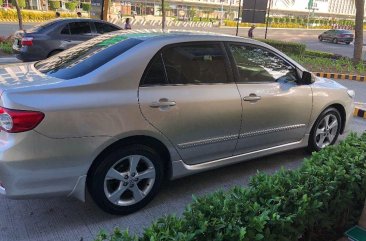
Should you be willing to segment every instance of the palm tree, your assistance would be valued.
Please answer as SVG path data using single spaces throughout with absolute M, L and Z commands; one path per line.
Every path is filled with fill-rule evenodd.
M 22 16 L 20 7 L 19 6 L 18 0 L 14 0 L 14 2 L 13 2 L 16 8 L 17 12 L 19 26 L 19 30 L 23 30 Z
M 358 63 L 362 61 L 361 57 L 362 57 L 363 37 L 363 28 L 364 12 L 365 0 L 355 0 L 356 11 L 355 30 L 355 35 L 354 54 L 354 62 Z

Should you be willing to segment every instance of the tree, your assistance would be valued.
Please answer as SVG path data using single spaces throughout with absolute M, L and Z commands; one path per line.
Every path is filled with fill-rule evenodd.
M 354 50 L 354 54 L 353 61 L 357 63 L 362 61 L 362 57 L 363 37 L 363 28 L 364 12 L 365 0 L 355 0 L 356 11 L 355 26 L 355 37 Z
M 18 0 L 14 0 L 14 4 L 16 8 L 17 12 L 18 21 L 19 25 L 19 30 L 23 30 L 22 16 L 20 6 L 19 8 Z
M 50 3 L 50 9 L 52 10 L 56 10 L 60 8 L 61 6 L 60 1 L 52 1 L 48 2 Z
M 166 1 L 162 0 L 162 30 L 166 29 L 165 28 L 166 15 L 165 14 L 165 2 Z
M 73 11 L 75 10 L 78 3 L 76 2 L 66 2 L 65 5 L 68 10 Z

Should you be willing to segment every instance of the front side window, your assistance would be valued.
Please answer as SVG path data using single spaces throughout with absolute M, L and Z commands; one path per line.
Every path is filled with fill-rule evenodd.
M 66 24 L 64 28 L 62 29 L 61 34 L 65 35 L 69 35 L 70 33 L 69 24 Z
M 162 54 L 165 67 L 169 84 L 203 84 L 226 83 L 228 82 L 225 53 L 220 44 L 212 43 L 203 43 L 201 44 L 183 44 L 169 47 L 163 50 Z
M 238 83 L 259 82 L 280 82 L 297 81 L 297 76 L 296 69 L 281 58 L 277 56 L 268 50 L 263 48 L 254 46 L 246 45 L 241 45 L 231 44 L 229 47 L 231 52 L 233 56 L 237 67 L 238 75 Z
M 91 30 L 90 23 L 88 22 L 71 22 L 73 23 L 69 23 L 70 34 L 73 35 L 91 35 Z

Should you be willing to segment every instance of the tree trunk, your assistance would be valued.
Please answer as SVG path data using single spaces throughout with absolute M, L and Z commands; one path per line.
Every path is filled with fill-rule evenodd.
M 166 1 L 162 0 L 162 29 L 164 32 L 166 19 L 165 6 L 165 2 Z
M 355 63 L 362 61 L 362 57 L 363 37 L 363 28 L 364 12 L 365 0 L 355 0 L 356 11 L 355 28 L 355 35 L 354 54 L 354 58 L 353 58 Z
M 359 226 L 364 227 L 362 228 L 366 228 L 366 199 L 365 201 L 364 208 L 363 208 L 361 216 L 359 222 Z
M 18 0 L 14 0 L 14 2 L 17 12 L 19 26 L 19 30 L 23 30 L 22 16 L 21 11 L 19 7 Z

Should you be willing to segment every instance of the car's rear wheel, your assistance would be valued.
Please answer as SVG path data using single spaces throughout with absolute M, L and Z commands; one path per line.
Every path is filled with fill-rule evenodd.
M 163 170 L 162 160 L 160 156 L 156 151 L 149 147 L 144 145 L 130 145 L 114 151 L 99 160 L 98 164 L 89 172 L 88 179 L 88 188 L 91 195 L 94 200 L 100 208 L 109 213 L 114 214 L 125 215 L 136 211 L 142 208 L 151 201 L 158 191 L 163 179 Z
M 346 42 L 347 46 L 348 45 L 352 42 Z
M 335 44 L 339 43 L 338 42 L 338 39 L 336 38 L 334 38 L 332 42 Z
M 330 145 L 333 145 L 337 140 L 339 136 L 341 128 L 341 118 L 340 114 L 338 110 L 334 108 L 328 108 L 320 114 L 313 127 L 310 136 L 308 149 L 311 151 L 318 151 Z

